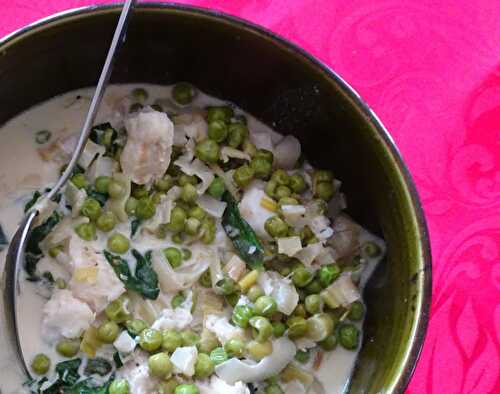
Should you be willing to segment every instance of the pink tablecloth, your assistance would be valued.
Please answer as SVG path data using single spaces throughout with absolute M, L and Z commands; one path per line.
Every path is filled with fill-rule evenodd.
M 393 135 L 417 183 L 429 224 L 434 258 L 434 295 L 429 331 L 422 357 L 408 390 L 409 393 L 478 393 L 500 393 L 500 65 L 500 2 L 496 0 L 348 0 L 193 0 L 184 2 L 225 11 L 265 26 L 298 44 L 328 64 L 355 87 L 374 109 Z M 105 1 L 93 0 L 0 0 L 0 36 L 35 20 L 62 10 Z

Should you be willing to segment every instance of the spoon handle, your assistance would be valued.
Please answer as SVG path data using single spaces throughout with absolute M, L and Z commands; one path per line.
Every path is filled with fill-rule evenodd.
M 94 122 L 103 96 L 111 75 L 116 53 L 124 41 L 129 20 L 131 8 L 135 5 L 136 0 L 126 0 L 121 13 L 104 65 L 82 129 L 78 140 L 71 158 L 66 168 L 55 185 L 50 192 L 46 195 L 45 200 L 49 200 L 53 198 L 64 185 L 72 174 L 80 156 L 85 147 L 89 135 Z
M 45 202 L 50 201 L 70 177 L 80 155 L 84 148 L 105 90 L 108 83 L 117 51 L 125 39 L 125 33 L 129 21 L 130 11 L 137 0 L 127 0 L 124 5 L 100 76 L 84 125 L 68 166 L 50 192 L 46 195 L 42 201 L 26 214 L 10 243 L 5 263 L 3 301 L 8 336 L 8 340 L 27 377 L 31 378 L 30 372 L 24 356 L 20 340 L 19 323 L 17 313 L 17 298 L 19 291 L 19 275 L 25 252 L 26 246 L 34 219 Z

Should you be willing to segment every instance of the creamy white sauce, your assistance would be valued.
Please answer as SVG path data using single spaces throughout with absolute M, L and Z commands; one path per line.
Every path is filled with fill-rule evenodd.
M 59 96 L 30 109 L 11 120 L 0 129 L 0 223 L 9 239 L 16 230 L 17 225 L 23 214 L 22 209 L 34 191 L 51 186 L 57 179 L 59 172 L 59 165 L 42 160 L 36 150 L 44 146 L 35 143 L 35 133 L 40 130 L 51 130 L 52 136 L 47 146 L 58 137 L 78 132 L 82 124 L 89 105 L 92 89 L 82 89 Z M 24 355 L 28 361 L 37 353 L 44 352 L 50 356 L 54 365 L 61 360 L 53 348 L 40 339 L 41 311 L 46 299 L 40 295 L 39 286 L 22 280 L 22 290 L 18 311 L 21 324 L 21 338 Z M 342 393 L 348 384 L 357 353 L 345 350 L 339 346 L 334 352 L 326 353 L 320 369 L 316 372 L 318 378 L 324 385 L 329 393 Z M 112 86 L 108 88 L 96 122 L 98 123 L 112 119 L 118 119 L 113 112 L 113 108 L 136 87 L 144 87 L 149 93 L 148 104 L 154 103 L 157 99 L 164 100 L 170 96 L 170 87 L 140 84 Z M 0 321 L 0 392 L 4 394 L 19 392 L 25 378 L 17 367 L 15 355 L 10 353 L 11 346 L 7 342 L 4 317 Z M 250 130 L 257 132 L 270 132 L 274 143 L 282 137 L 254 118 L 247 115 Z M 202 108 L 208 105 L 221 105 L 223 101 L 199 93 L 193 104 Z M 64 271 L 45 258 L 40 261 L 39 266 L 41 271 L 49 267 L 54 274 L 64 277 Z M 139 249 L 146 250 L 154 246 L 158 241 L 153 238 L 142 244 Z M 3 272 L 6 250 L 0 252 L 0 272 Z M 161 247 L 165 247 L 165 241 L 161 240 Z M 366 270 L 365 277 L 369 275 L 371 270 Z

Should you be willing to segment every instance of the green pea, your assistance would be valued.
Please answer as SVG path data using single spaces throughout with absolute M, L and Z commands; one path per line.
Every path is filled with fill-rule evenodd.
M 325 339 L 333 333 L 334 323 L 332 319 L 328 314 L 324 313 L 318 313 L 307 319 L 307 333 L 308 337 L 316 342 L 319 342 Z
M 228 128 L 227 124 L 223 121 L 219 120 L 211 121 L 208 125 L 208 137 L 218 143 L 224 142 L 223 141 L 227 138 L 228 134 Z
M 257 148 L 248 138 L 243 141 L 243 146 L 242 144 L 243 151 L 251 157 L 253 157 L 256 155 L 257 151 Z
M 242 123 L 232 123 L 229 127 L 228 133 L 229 133 L 227 142 L 229 146 L 234 148 L 238 148 L 243 142 L 248 135 L 248 129 L 246 125 Z
M 317 313 L 321 311 L 321 298 L 322 297 L 317 294 L 313 294 L 308 296 L 305 298 L 305 308 L 308 313 L 313 314 Z
M 224 181 L 221 177 L 216 176 L 210 185 L 207 191 L 208 194 L 213 197 L 219 199 L 221 198 L 225 191 L 225 186 Z
M 252 308 L 246 305 L 238 305 L 234 308 L 232 316 L 232 322 L 236 325 L 243 328 L 249 327 L 248 326 L 250 318 L 254 315 L 254 312 Z
M 224 349 L 223 347 L 218 347 L 211 351 L 210 355 L 210 359 L 213 361 L 214 365 L 217 365 L 222 363 L 228 360 L 228 355 Z
M 253 169 L 253 168 L 246 164 L 243 165 L 237 168 L 233 174 L 233 179 L 236 184 L 240 187 L 243 188 L 249 185 L 252 180 L 253 180 L 255 173 Z
M 187 214 L 185 210 L 180 207 L 176 206 L 172 209 L 171 214 L 170 221 L 168 224 L 168 229 L 174 232 L 179 232 L 184 230 L 185 222 L 187 218 Z
M 96 220 L 100 215 L 102 211 L 101 207 L 98 201 L 92 198 L 87 198 L 84 202 L 81 209 L 80 213 L 84 216 L 85 216 L 92 220 Z
M 292 279 L 293 282 L 295 286 L 300 287 L 304 287 L 308 285 L 313 279 L 314 277 L 312 273 L 304 267 L 300 266 L 293 270 Z
M 325 182 L 321 182 L 316 185 L 315 196 L 316 196 L 326 201 L 328 201 L 332 198 L 335 193 L 335 190 L 333 184 Z
M 125 210 L 126 212 L 129 216 L 135 216 L 136 208 L 137 208 L 138 200 L 135 198 L 133 197 L 129 197 L 127 201 L 125 206 Z
M 340 326 L 338 333 L 339 337 L 338 338 L 341 345 L 345 348 L 349 350 L 354 350 L 358 348 L 359 342 L 359 331 L 354 325 L 350 324 L 344 324 Z
M 269 180 L 266 184 L 264 190 L 266 194 L 270 197 L 274 198 L 276 189 L 278 185 L 276 181 L 274 180 Z
M 189 210 L 188 215 L 190 218 L 194 218 L 199 220 L 199 221 L 203 220 L 206 216 L 207 215 L 205 211 L 200 207 L 198 206 L 194 206 Z
M 151 352 L 158 350 L 162 345 L 163 340 L 161 332 L 155 329 L 150 328 L 146 328 L 141 332 L 139 341 L 139 345 L 142 349 L 146 351 Z
M 195 153 L 198 158 L 202 161 L 209 163 L 216 163 L 219 158 L 219 147 L 218 143 L 213 140 L 207 138 L 201 141 L 196 145 L 195 149 Z
M 188 218 L 186 221 L 185 226 L 185 230 L 186 234 L 193 236 L 195 236 L 198 234 L 201 224 L 200 220 L 199 220 L 195 218 Z
M 183 346 L 198 346 L 201 340 L 200 336 L 193 331 L 191 330 L 186 330 L 181 333 L 181 334 Z
M 178 249 L 174 247 L 170 247 L 163 249 L 163 254 L 170 264 L 174 269 L 179 267 L 182 263 L 182 252 Z
M 200 233 L 202 234 L 201 239 L 201 241 L 206 244 L 209 244 L 213 242 L 215 238 L 216 232 L 216 223 L 213 217 L 206 217 L 202 222 L 200 228 Z
M 178 178 L 178 182 L 179 186 L 184 186 L 187 184 L 195 185 L 198 184 L 198 179 L 195 175 L 191 175 L 183 174 Z
M 307 333 L 307 324 L 306 320 L 302 317 L 297 316 L 293 316 L 288 319 L 286 323 L 287 323 L 288 329 L 288 335 L 291 339 L 295 339 L 299 338 L 303 336 Z
M 271 173 L 272 169 L 272 163 L 265 159 L 260 157 L 254 157 L 250 163 L 250 165 L 254 172 L 256 178 L 263 179 L 268 179 Z
M 110 147 L 113 142 L 114 138 L 116 138 L 116 132 L 112 129 L 106 129 L 102 134 L 98 140 L 98 143 L 104 146 L 109 147 Z
M 113 321 L 117 323 L 122 323 L 130 319 L 130 312 L 128 312 L 126 302 L 122 298 L 118 298 L 110 303 L 105 309 L 105 313 L 108 318 Z
M 290 267 L 282 267 L 279 271 L 280 275 L 284 276 L 285 277 L 286 277 L 291 274 L 292 271 Z
M 174 308 L 174 309 L 180 306 L 185 300 L 185 298 L 183 294 L 179 293 L 172 298 L 171 303 L 172 308 Z
M 48 142 L 50 140 L 51 136 L 51 132 L 47 130 L 42 130 L 35 133 L 35 140 L 37 144 L 44 144 Z
M 127 331 L 128 331 L 134 336 L 139 336 L 143 330 L 147 328 L 148 326 L 146 322 L 140 319 L 134 319 L 132 320 L 128 320 L 126 321 L 126 325 Z
M 299 203 L 300 202 L 296 199 L 291 197 L 281 197 L 278 201 L 278 205 L 281 207 L 285 205 L 298 205 Z
M 81 238 L 86 241 L 91 241 L 95 239 L 96 235 L 96 228 L 94 224 L 92 223 L 83 223 L 75 227 L 75 231 L 77 235 Z
M 331 285 L 340 275 L 341 271 L 339 267 L 335 264 L 330 264 L 332 265 L 322 266 L 318 272 L 318 278 L 320 283 L 323 288 L 325 288 Z
M 289 182 L 289 186 L 292 190 L 292 191 L 296 193 L 300 193 L 304 192 L 307 188 L 307 185 L 302 175 L 298 174 L 294 174 L 290 176 Z
M 115 215 L 112 211 L 108 211 L 103 213 L 98 217 L 96 221 L 96 228 L 104 232 L 108 232 L 112 230 L 115 226 L 117 222 L 117 219 Z
M 297 350 L 296 354 L 295 355 L 295 360 L 296 360 L 301 363 L 304 364 L 308 362 L 310 358 L 310 352 L 308 351 Z
M 169 377 L 173 370 L 173 365 L 167 353 L 162 352 L 153 355 L 149 357 L 148 362 L 149 373 L 153 376 L 161 379 Z
M 255 340 L 259 342 L 263 342 L 267 340 L 273 333 L 273 327 L 267 318 L 260 316 L 254 316 L 249 321 L 250 326 L 253 327 L 252 333 Z
M 305 318 L 307 314 L 305 308 L 303 304 L 298 304 L 293 312 L 293 316 L 298 316 L 303 317 Z M 304 298 L 305 300 L 305 297 Z
M 138 112 L 145 107 L 140 103 L 134 103 L 130 105 L 129 109 L 129 113 L 133 113 Z
M 264 224 L 264 228 L 269 235 L 274 238 L 280 238 L 288 236 L 288 229 L 289 229 L 287 224 L 284 220 L 277 216 L 274 216 L 267 219 Z
M 187 203 L 190 204 L 194 203 L 198 197 L 198 195 L 196 187 L 190 184 L 187 184 L 182 188 L 181 193 L 181 199 Z
M 56 245 L 58 246 L 51 247 L 48 251 L 49 256 L 53 258 L 56 258 L 58 254 L 62 252 L 63 251 L 63 247 L 60 245 Z
M 160 179 L 155 182 L 155 186 L 156 190 L 165 192 L 171 189 L 174 184 L 174 180 L 172 176 L 171 176 L 167 174 Z
M 290 180 L 290 178 L 288 174 L 284 170 L 280 169 L 277 169 L 272 175 L 271 180 L 276 181 L 277 185 L 281 185 L 285 186 L 289 184 Z
M 151 198 L 148 197 L 144 197 L 139 200 L 138 201 L 135 211 L 135 215 L 138 219 L 145 220 L 152 218 L 155 215 L 156 211 L 156 207 L 154 203 Z
M 174 378 L 168 379 L 170 380 L 160 382 L 157 386 L 156 389 L 155 393 L 160 394 L 174 394 L 175 389 L 179 384 L 179 382 Z
M 253 285 L 248 291 L 246 295 L 247 295 L 247 297 L 251 302 L 255 302 L 258 298 L 264 295 L 264 291 L 262 289 L 259 285 Z
M 110 251 L 114 253 L 123 254 L 127 252 L 130 246 L 130 243 L 127 237 L 119 233 L 115 233 L 109 237 L 107 241 L 107 246 Z
M 205 328 L 202 331 L 200 340 L 199 349 L 200 352 L 208 354 L 213 350 L 219 346 L 219 342 L 215 334 L 209 330 Z
M 256 300 L 254 305 L 255 311 L 256 314 L 262 316 L 269 317 L 273 315 L 277 310 L 277 304 L 273 297 L 267 295 L 263 295 Z
M 184 241 L 183 235 L 180 233 L 175 233 L 177 234 L 173 234 L 171 238 L 172 242 L 176 244 L 182 244 Z
M 125 189 L 123 185 L 119 182 L 113 179 L 109 182 L 108 189 L 108 193 L 112 199 L 117 199 L 122 198 L 125 192 Z
M 291 195 L 291 189 L 287 186 L 282 185 L 278 185 L 275 191 L 274 192 L 274 197 L 278 200 L 279 200 L 286 197 L 290 197 Z
M 322 341 L 321 340 L 318 344 L 322 349 L 326 351 L 330 351 L 334 349 L 337 345 L 337 337 L 334 335 L 336 334 L 332 334 L 330 335 Z
M 309 295 L 314 294 L 319 294 L 323 289 L 323 288 L 320 283 L 319 279 L 315 278 L 304 288 L 305 292 Z
M 212 287 L 211 275 L 210 270 L 207 270 L 200 276 L 199 283 L 204 287 L 208 288 Z
M 264 149 L 258 149 L 254 157 L 256 159 L 263 159 L 267 161 L 271 164 L 272 164 L 274 160 L 274 156 L 272 152 L 268 150 Z
M 349 310 L 348 318 L 353 321 L 360 321 L 363 317 L 365 308 L 364 307 L 363 303 L 359 301 L 355 301 L 350 305 Z
M 80 348 L 80 340 L 70 339 L 61 339 L 56 346 L 56 351 L 61 355 L 65 357 L 74 357 L 78 352 Z
M 285 394 L 284 392 L 278 384 L 274 383 L 267 386 L 264 391 L 264 394 Z
M 62 278 L 58 278 L 55 280 L 55 284 L 57 288 L 61 289 L 65 289 L 67 286 L 66 281 Z
M 187 105 L 191 103 L 196 95 L 196 91 L 192 85 L 188 83 L 182 82 L 175 85 L 172 90 L 172 99 L 179 104 L 183 105 Z
M 242 340 L 236 338 L 232 338 L 224 344 L 224 349 L 228 356 L 229 357 L 242 357 L 244 352 L 245 346 Z
M 133 183 L 132 193 L 131 193 L 134 198 L 139 199 L 150 196 L 149 195 L 149 191 L 146 188 L 145 186 L 141 186 L 134 184 Z
M 162 192 L 154 192 L 151 196 L 151 198 L 152 202 L 156 205 L 160 204 L 161 201 L 163 196 L 166 196 L 166 193 Z
M 47 373 L 48 372 L 50 368 L 51 362 L 50 358 L 46 355 L 42 353 L 38 353 L 33 359 L 31 363 L 31 367 L 34 372 L 39 375 L 43 375 Z
M 227 304 L 234 308 L 237 304 L 241 295 L 241 294 L 238 290 L 238 292 L 228 295 L 224 297 Z
M 232 108 L 228 106 L 213 106 L 215 107 L 210 107 L 208 108 L 207 119 L 209 123 L 218 120 L 228 123 L 233 116 L 234 116 L 234 112 Z
M 183 340 L 181 334 L 177 331 L 173 329 L 171 329 L 163 331 L 162 336 L 162 349 L 169 352 L 174 352 L 177 348 L 182 346 L 183 342 Z
M 367 256 L 367 257 L 372 258 L 376 257 L 380 255 L 381 251 L 380 247 L 375 243 L 373 242 L 365 242 L 361 247 L 362 253 Z
M 246 349 L 251 358 L 255 360 L 260 360 L 267 356 L 271 354 L 273 349 L 271 341 L 267 340 L 267 341 L 260 342 L 253 340 L 247 344 Z
M 278 338 L 283 336 L 287 328 L 285 324 L 282 322 L 278 321 L 272 323 L 273 329 L 273 335 Z
M 110 181 L 111 183 L 111 178 L 107 176 L 100 176 L 96 178 L 95 183 L 95 188 L 97 192 L 105 194 L 108 194 L 109 187 Z
M 140 102 L 143 102 L 147 100 L 149 96 L 147 91 L 145 89 L 141 88 L 134 88 L 136 89 L 132 90 L 132 97 Z
M 200 393 L 198 387 L 194 384 L 179 384 L 175 389 L 175 390 L 174 394 L 198 394 Z
M 234 293 L 238 290 L 237 284 L 234 280 L 228 277 L 224 277 L 224 278 L 219 280 L 216 284 L 216 289 L 219 294 L 224 295 L 229 295 Z
M 124 379 L 114 379 L 112 383 L 110 384 L 109 389 L 109 394 L 128 394 L 130 389 L 128 381 Z
M 119 331 L 119 327 L 117 323 L 113 321 L 107 321 L 109 322 L 105 322 L 99 326 L 97 334 L 99 340 L 100 340 L 105 343 L 112 343 L 118 337 Z
M 89 183 L 88 182 L 84 174 L 80 173 L 79 173 L 77 174 L 76 174 L 71 177 L 71 181 L 74 185 L 76 187 L 79 189 L 82 189 L 87 187 Z
M 198 379 L 203 379 L 208 377 L 213 374 L 215 365 L 213 361 L 211 360 L 209 355 L 203 353 L 199 353 L 197 359 L 195 366 L 195 377 Z
M 331 171 L 325 170 L 316 170 L 313 176 L 313 179 L 314 183 L 324 182 L 328 182 L 330 183 L 334 180 L 333 174 Z

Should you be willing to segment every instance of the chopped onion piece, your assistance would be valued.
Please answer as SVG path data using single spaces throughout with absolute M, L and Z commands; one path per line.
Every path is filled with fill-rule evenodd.
M 250 161 L 251 159 L 250 155 L 244 152 L 231 147 L 225 146 L 220 151 L 220 157 L 223 162 L 226 163 L 230 160 L 230 158 L 242 159 L 243 160 Z
M 182 156 L 173 163 L 181 169 L 181 171 L 188 175 L 195 175 L 203 181 L 197 187 L 198 192 L 201 196 L 208 188 L 212 182 L 214 178 L 213 171 L 197 158 L 191 161 L 191 154 L 189 153 Z
M 221 218 L 225 210 L 227 203 L 216 199 L 206 194 L 198 197 L 197 204 L 212 216 L 219 218 Z
M 180 197 L 182 191 L 180 187 L 174 186 L 168 191 L 166 195 L 162 196 L 158 205 L 157 205 L 155 214 L 152 218 L 148 220 L 142 225 L 142 229 L 153 232 L 162 224 L 170 222 L 170 218 L 171 212 L 174 206 L 174 201 Z
M 346 274 L 341 276 L 322 292 L 321 295 L 324 301 L 329 307 L 334 308 L 341 306 L 346 307 L 355 301 L 359 300 L 361 296 L 357 287 L 353 283 L 350 275 Z
M 104 147 L 95 143 L 89 139 L 86 144 L 84 149 L 78 160 L 78 164 L 85 169 L 87 169 L 97 155 L 103 156 L 106 151 Z
M 235 358 L 233 358 L 216 366 L 215 369 L 217 376 L 229 384 L 232 385 L 239 381 L 247 383 L 264 380 L 278 374 L 293 360 L 296 351 L 296 347 L 292 341 L 285 337 L 281 337 L 273 342 L 273 352 L 270 356 L 264 357 L 258 364 L 250 364 Z
M 67 202 L 72 208 L 72 212 L 71 216 L 75 218 L 79 215 L 81 209 L 87 197 L 87 193 L 86 193 L 85 189 L 80 189 L 75 186 L 71 181 L 66 184 L 64 195 Z
M 234 253 L 227 263 L 224 268 L 224 270 L 228 275 L 231 278 L 237 282 L 238 282 L 245 273 L 246 271 L 246 265 L 244 261 L 238 256 Z
M 298 259 L 303 263 L 308 266 L 310 266 L 317 257 L 319 255 L 323 252 L 323 245 L 319 242 L 311 244 L 310 244 L 298 252 L 295 256 Z
M 301 240 L 299 236 L 291 236 L 293 237 L 278 238 L 277 241 L 278 247 L 278 251 L 280 254 L 284 254 L 292 258 L 297 252 L 299 252 L 302 248 Z
M 271 134 L 266 131 L 262 132 L 254 132 L 250 134 L 250 139 L 253 144 L 259 149 L 264 149 L 270 151 L 274 153 L 274 149 Z
M 299 301 L 299 296 L 295 287 L 289 279 L 283 277 L 276 272 L 264 272 L 259 275 L 258 282 L 266 295 L 271 295 L 275 300 L 279 311 L 287 315 L 290 315 L 296 307 Z
M 120 352 L 126 354 L 130 353 L 135 349 L 136 345 L 136 343 L 134 339 L 129 335 L 127 331 L 124 330 L 113 343 L 113 346 Z
M 111 177 L 114 171 L 117 167 L 117 162 L 111 158 L 107 157 L 99 156 L 92 164 L 86 174 L 89 180 L 94 183 L 97 178 L 101 176 L 106 176 Z
M 297 138 L 291 135 L 286 135 L 277 145 L 274 150 L 274 165 L 279 168 L 287 170 L 293 169 L 296 163 L 300 156 L 301 152 L 301 147 L 300 143 Z
M 296 225 L 301 218 L 305 215 L 306 211 L 305 207 L 302 205 L 284 205 L 280 208 L 286 221 L 291 225 Z

